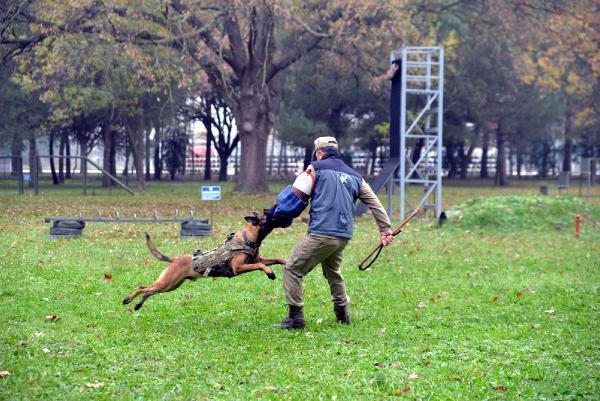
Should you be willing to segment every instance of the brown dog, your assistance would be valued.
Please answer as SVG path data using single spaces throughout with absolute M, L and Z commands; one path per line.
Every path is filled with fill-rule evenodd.
M 259 214 L 254 212 L 252 216 L 245 216 L 246 224 L 242 230 L 231 234 L 223 245 L 211 251 L 172 258 L 161 254 L 151 242 L 150 237 L 146 232 L 146 243 L 152 254 L 159 260 L 171 263 L 153 284 L 148 286 L 141 286 L 128 297 L 123 300 L 123 304 L 130 304 L 139 294 L 143 293 L 141 300 L 135 306 L 135 310 L 140 309 L 147 298 L 158 293 L 168 292 L 177 289 L 186 279 L 194 280 L 200 277 L 232 277 L 252 271 L 261 270 L 271 279 L 275 280 L 275 274 L 268 266 L 275 264 L 286 264 L 285 259 L 264 259 L 259 256 L 258 250 L 263 239 L 271 232 L 273 228 L 264 213 Z

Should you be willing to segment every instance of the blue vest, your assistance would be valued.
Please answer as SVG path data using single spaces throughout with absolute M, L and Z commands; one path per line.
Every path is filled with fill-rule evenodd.
M 308 233 L 345 238 L 352 238 L 354 217 L 356 207 L 355 202 L 359 195 L 362 182 L 362 177 L 335 155 L 329 155 L 319 161 L 311 163 L 315 170 L 316 180 L 311 198 L 310 221 Z

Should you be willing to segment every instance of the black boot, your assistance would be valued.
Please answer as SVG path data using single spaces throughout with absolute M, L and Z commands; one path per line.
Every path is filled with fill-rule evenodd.
M 351 322 L 350 316 L 348 310 L 347 305 L 339 306 L 341 305 L 334 304 L 334 312 L 336 316 L 338 322 L 340 322 L 346 324 L 350 324 Z
M 303 314 L 303 307 L 294 306 L 289 304 L 289 314 L 281 323 L 272 325 L 272 327 L 284 329 L 301 329 L 305 328 L 305 320 Z

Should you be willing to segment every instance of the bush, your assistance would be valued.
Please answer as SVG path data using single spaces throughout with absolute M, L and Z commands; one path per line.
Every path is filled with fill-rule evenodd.
M 459 227 L 465 229 L 477 228 L 494 229 L 505 231 L 560 229 L 573 226 L 576 214 L 580 214 L 584 218 L 595 219 L 600 216 L 599 207 L 594 207 L 577 198 L 563 197 L 531 196 L 499 196 L 497 197 L 479 197 L 473 198 L 454 208 L 453 212 L 459 212 L 450 222 L 451 226 Z

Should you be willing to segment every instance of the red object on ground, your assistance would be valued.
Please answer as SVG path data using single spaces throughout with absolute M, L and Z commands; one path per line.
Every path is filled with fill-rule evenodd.
M 580 215 L 576 215 L 575 220 L 575 237 L 577 238 L 579 237 L 580 229 L 580 225 L 581 217 Z

